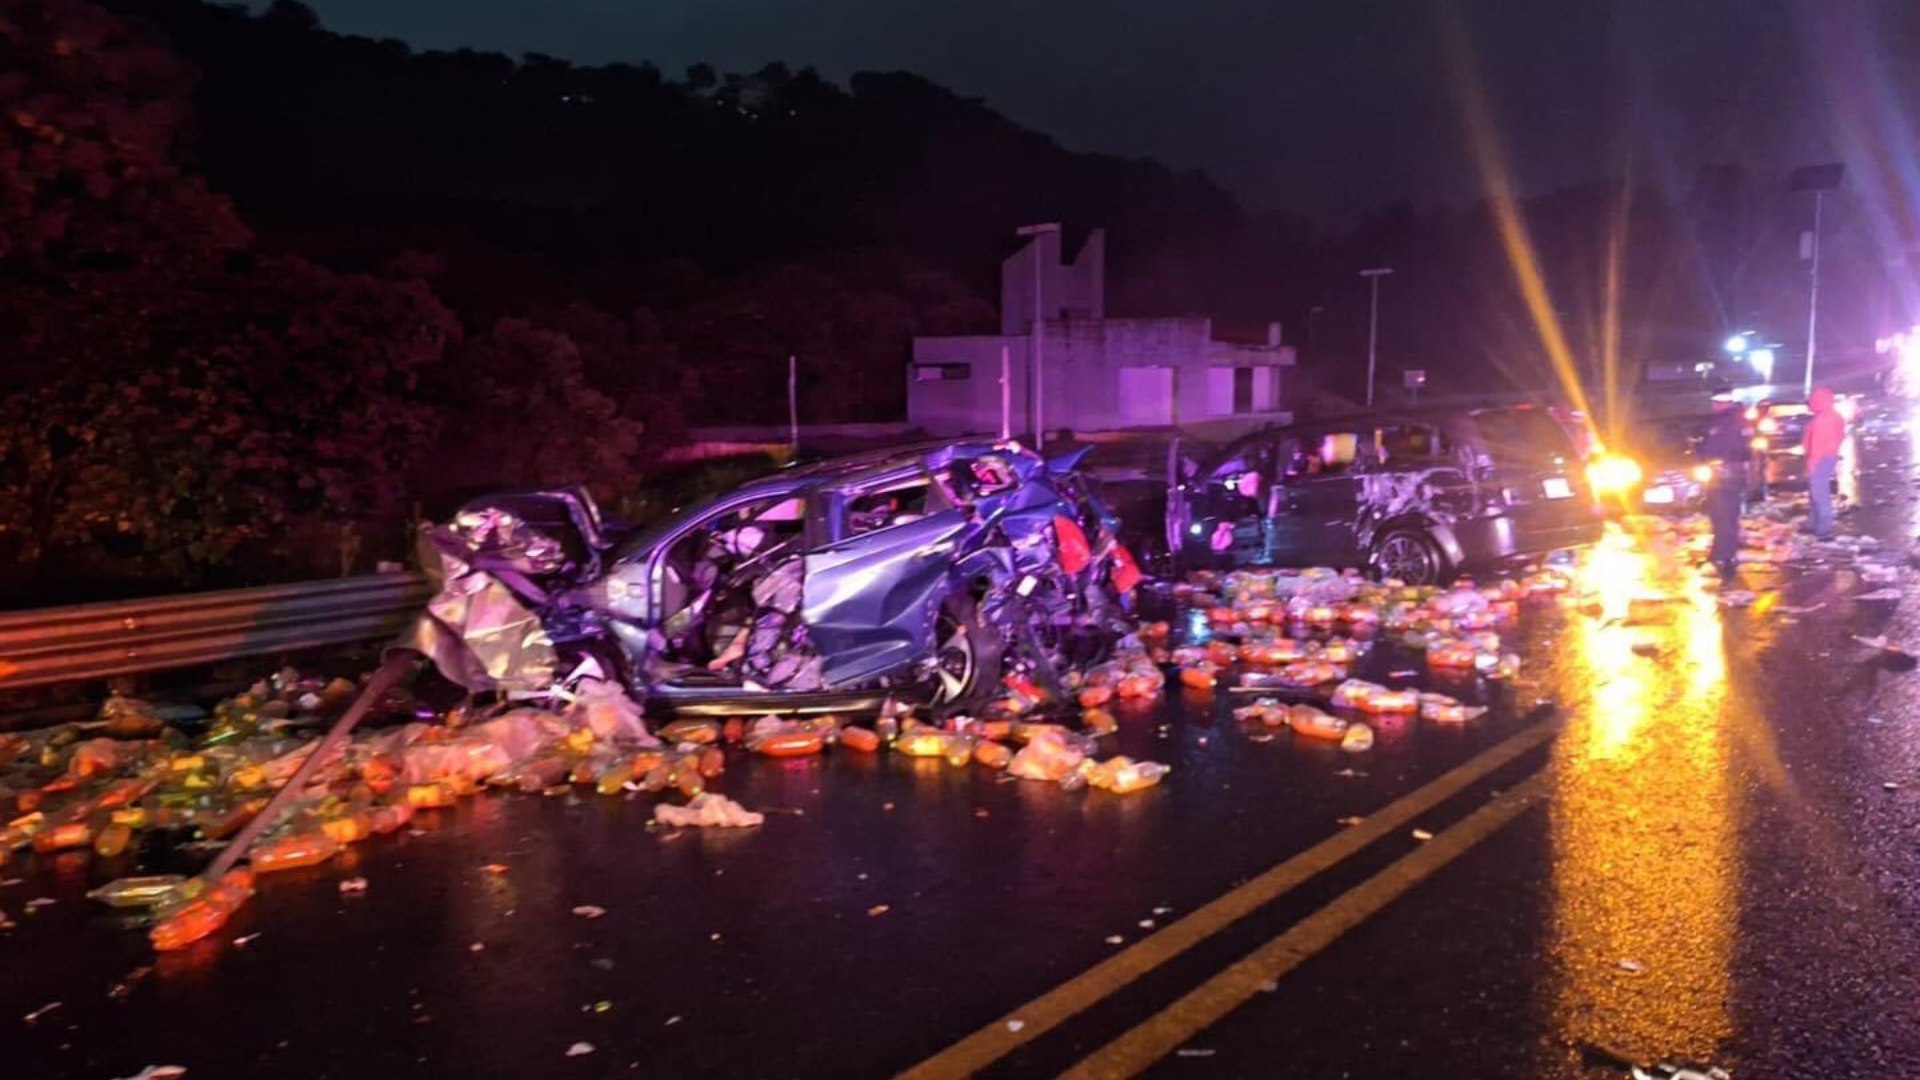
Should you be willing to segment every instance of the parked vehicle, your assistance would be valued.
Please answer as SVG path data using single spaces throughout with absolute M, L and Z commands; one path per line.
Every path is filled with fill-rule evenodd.
M 942 443 L 865 454 L 777 472 L 631 535 L 602 521 L 589 496 L 576 490 L 509 495 L 477 501 L 428 534 L 446 581 L 408 643 L 433 658 L 443 673 L 468 688 L 535 692 L 582 677 L 613 678 L 682 712 L 750 707 L 781 711 L 852 707 L 888 696 L 919 697 L 940 706 L 974 703 L 998 693 L 1008 677 L 1047 681 L 1069 664 L 1088 662 L 1113 641 L 1120 606 L 1141 575 L 1116 535 L 1116 523 L 1072 459 L 1049 462 L 1015 443 Z
M 1524 405 L 1492 408 L 1408 411 L 1276 427 L 1248 435 L 1196 461 L 1174 447 L 1165 536 L 1178 564 L 1190 566 L 1326 565 L 1359 566 L 1412 583 L 1441 583 L 1457 573 L 1592 543 L 1602 532 L 1602 516 L 1565 429 L 1545 410 Z

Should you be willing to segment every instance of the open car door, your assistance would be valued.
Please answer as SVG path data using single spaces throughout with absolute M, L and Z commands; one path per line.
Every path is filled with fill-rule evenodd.
M 1188 464 L 1182 454 L 1182 439 L 1174 434 L 1169 443 L 1167 455 L 1166 478 L 1167 490 L 1165 523 L 1167 550 L 1170 559 L 1177 561 L 1183 545 L 1190 515 L 1185 483 Z

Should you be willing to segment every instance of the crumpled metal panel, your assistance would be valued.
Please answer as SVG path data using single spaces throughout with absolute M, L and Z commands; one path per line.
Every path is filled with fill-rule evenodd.
M 439 555 L 444 578 L 442 588 L 396 645 L 425 654 L 448 679 L 470 690 L 539 691 L 550 687 L 556 675 L 556 653 L 543 619 L 496 578 L 474 570 L 463 561 L 443 552 Z
M 876 677 L 931 652 L 938 601 L 944 597 L 963 537 L 973 528 L 963 511 L 952 510 L 847 540 L 806 556 L 803 613 L 814 646 L 824 661 L 823 678 L 832 687 Z

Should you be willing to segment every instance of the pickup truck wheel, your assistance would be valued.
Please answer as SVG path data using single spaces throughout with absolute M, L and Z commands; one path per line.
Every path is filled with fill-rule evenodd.
M 1375 540 L 1369 560 L 1372 570 L 1381 578 L 1393 578 L 1415 586 L 1442 584 L 1450 575 L 1451 571 L 1444 554 L 1431 538 L 1419 529 L 1403 527 L 1388 531 Z

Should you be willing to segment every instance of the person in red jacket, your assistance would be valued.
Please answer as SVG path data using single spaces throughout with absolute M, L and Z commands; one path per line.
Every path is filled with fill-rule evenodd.
M 1805 428 L 1803 441 L 1810 488 L 1810 529 L 1815 535 L 1823 538 L 1831 536 L 1834 528 L 1833 487 L 1841 446 L 1846 437 L 1846 422 L 1837 410 L 1832 389 L 1823 386 L 1815 389 L 1808 400 L 1812 414 Z

